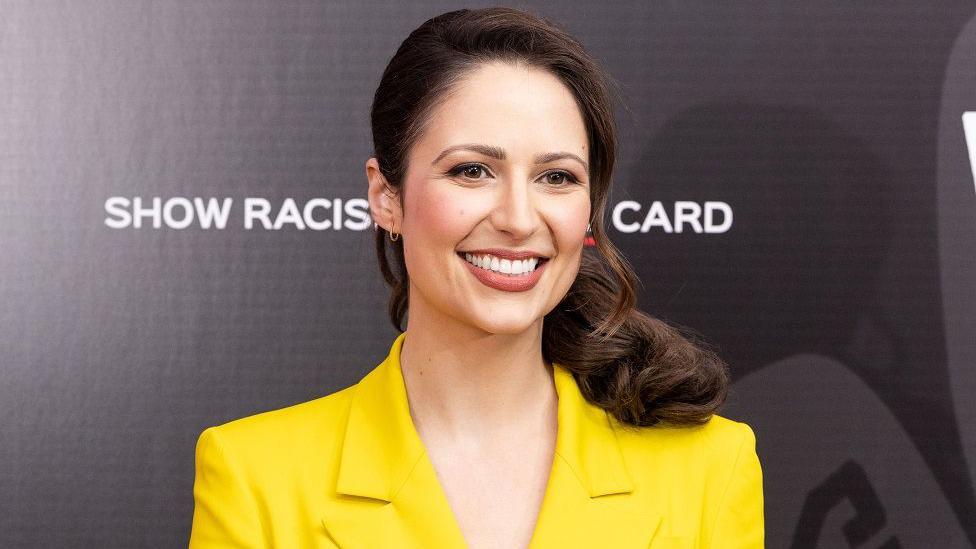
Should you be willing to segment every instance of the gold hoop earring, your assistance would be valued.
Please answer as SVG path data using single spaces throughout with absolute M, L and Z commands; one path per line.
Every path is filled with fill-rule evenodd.
M 389 231 L 389 236 L 390 240 L 394 242 L 398 240 L 400 235 L 393 231 Z

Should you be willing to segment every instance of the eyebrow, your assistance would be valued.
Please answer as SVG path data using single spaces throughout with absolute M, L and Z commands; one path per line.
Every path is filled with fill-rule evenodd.
M 462 144 L 449 147 L 441 152 L 433 161 L 431 165 L 434 165 L 447 155 L 453 152 L 461 150 L 467 150 L 475 152 L 500 160 L 504 160 L 506 156 L 505 150 L 499 147 L 481 144 Z M 578 161 L 588 173 L 588 164 L 581 158 L 575 154 L 567 152 L 552 152 L 541 154 L 536 156 L 534 160 L 536 164 L 542 164 L 565 158 Z

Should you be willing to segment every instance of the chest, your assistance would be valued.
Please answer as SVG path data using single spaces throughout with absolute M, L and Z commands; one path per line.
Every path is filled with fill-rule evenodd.
M 428 452 L 439 482 L 467 544 L 471 549 L 488 548 L 523 548 L 529 545 L 545 494 L 553 459 L 554 443 L 541 442 L 537 437 L 532 443 L 525 442 L 505 445 L 478 452 L 465 451 L 445 446 L 431 448 Z

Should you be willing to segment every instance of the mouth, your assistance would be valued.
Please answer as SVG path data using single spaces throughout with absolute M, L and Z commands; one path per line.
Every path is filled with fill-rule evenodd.
M 509 259 L 490 254 L 479 254 L 464 252 L 458 252 L 457 255 L 468 263 L 478 268 L 495 273 L 514 277 L 521 276 L 527 276 L 542 265 L 550 259 L 542 256 L 534 256 L 521 259 Z
M 532 289 L 540 279 L 549 261 L 548 257 L 536 256 L 526 257 L 522 259 L 511 259 L 503 258 L 492 254 L 459 252 L 456 254 L 470 272 L 484 285 L 498 290 L 510 292 L 520 292 Z

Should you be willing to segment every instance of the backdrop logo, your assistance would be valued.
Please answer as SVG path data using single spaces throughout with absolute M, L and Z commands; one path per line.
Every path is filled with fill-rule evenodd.
M 300 207 L 295 199 L 286 197 L 276 209 L 267 198 L 248 197 L 243 200 L 242 215 L 238 216 L 239 223 L 246 229 L 280 230 L 287 227 L 302 230 L 345 230 L 362 231 L 371 226 L 367 199 L 357 198 L 344 200 L 340 198 L 311 198 Z M 200 198 L 172 197 L 164 200 L 160 197 L 153 197 L 146 201 L 139 197 L 131 198 L 116 196 L 106 199 L 105 210 L 108 215 L 104 221 L 107 226 L 117 229 L 150 227 L 155 228 L 185 229 L 194 226 L 204 229 L 225 229 L 231 216 L 233 199 L 229 197 L 221 199 L 213 197 L 206 199 Z
M 719 201 L 708 201 L 701 203 L 690 201 L 675 201 L 670 213 L 661 201 L 654 201 L 645 211 L 640 203 L 633 201 L 622 201 L 614 206 L 612 213 L 612 224 L 621 233 L 649 233 L 652 229 L 670 233 L 681 233 L 687 229 L 695 233 L 725 233 L 731 228 L 733 221 L 733 211 L 729 204 Z
M 234 225 L 248 229 L 281 230 L 287 228 L 318 231 L 332 230 L 364 231 L 372 226 L 368 202 L 365 198 L 313 198 L 303 202 L 287 197 L 278 204 L 261 197 L 244 197 L 241 214 L 234 214 L 234 198 L 169 197 L 165 198 L 157 196 L 149 198 L 114 196 L 106 199 L 104 207 L 106 214 L 105 225 L 114 229 L 145 228 L 182 230 L 192 227 L 210 230 L 224 230 L 234 218 Z M 697 202 L 689 201 L 676 201 L 669 212 L 661 201 L 654 201 L 646 210 L 639 202 L 623 200 L 612 208 L 612 227 L 622 233 L 647 233 L 653 229 L 668 233 L 690 232 L 712 234 L 728 232 L 733 222 L 733 211 L 728 203 L 716 201 Z

